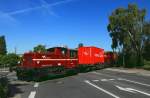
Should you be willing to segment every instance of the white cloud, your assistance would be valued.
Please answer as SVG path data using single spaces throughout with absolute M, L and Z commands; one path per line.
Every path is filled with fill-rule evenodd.
M 9 15 L 14 15 L 23 13 L 28 12 L 35 10 L 41 9 L 44 8 L 48 9 L 50 6 L 50 8 L 56 6 L 67 3 L 72 1 L 74 0 L 66 0 L 60 1 L 53 3 L 49 4 L 45 1 L 44 0 L 40 0 L 42 4 L 40 6 L 28 8 L 24 9 L 11 12 L 6 13 Z M 56 15 L 52 10 L 48 10 L 49 14 L 52 15 L 56 16 Z
M 18 24 L 19 22 L 12 16 L 15 15 L 16 15 L 29 12 L 32 11 L 41 9 L 45 9 L 49 14 L 53 16 L 58 17 L 58 15 L 54 14 L 56 13 L 52 11 L 51 8 L 54 7 L 58 6 L 62 4 L 68 3 L 74 0 L 64 0 L 49 4 L 50 3 L 48 3 L 44 0 L 39 0 L 41 1 L 41 5 L 36 7 L 32 7 L 24 9 L 14 11 L 10 12 L 6 12 L 8 13 L 0 11 L 0 18 L 1 24 L 10 24 L 8 25 L 13 24 Z
M 50 9 L 52 8 L 48 6 L 50 5 L 44 0 L 40 0 L 42 4 L 42 6 L 48 13 L 48 14 L 52 15 L 56 17 L 57 17 L 59 16 L 55 14 L 57 13 L 55 13 Z
M 17 23 L 17 20 L 15 18 L 8 14 L 1 11 L 0 12 L 0 17 L 1 23 L 7 24 L 9 22 L 13 23 Z

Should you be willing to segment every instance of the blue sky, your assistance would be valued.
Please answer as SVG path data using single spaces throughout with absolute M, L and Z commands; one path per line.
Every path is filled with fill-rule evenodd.
M 79 43 L 82 43 L 87 46 L 95 46 L 103 48 L 106 50 L 111 50 L 111 39 L 107 30 L 108 21 L 108 17 L 112 11 L 119 7 L 127 7 L 128 4 L 131 3 L 137 4 L 140 8 L 147 8 L 147 15 L 146 17 L 148 21 L 150 18 L 150 0 L 0 0 L 0 35 L 5 35 L 7 43 L 8 52 L 14 52 L 14 47 L 17 47 L 17 52 L 22 53 L 26 51 L 32 50 L 32 48 L 38 44 L 44 44 L 47 48 L 59 45 L 66 45 L 71 48 L 76 48 Z

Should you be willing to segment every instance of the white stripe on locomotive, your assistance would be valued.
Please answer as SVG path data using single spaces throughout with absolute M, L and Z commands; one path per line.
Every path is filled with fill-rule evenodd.
M 61 61 L 70 60 L 79 60 L 77 59 L 31 59 L 34 61 L 47 61 L 45 60 L 53 61 L 58 60 L 56 61 L 63 60 Z

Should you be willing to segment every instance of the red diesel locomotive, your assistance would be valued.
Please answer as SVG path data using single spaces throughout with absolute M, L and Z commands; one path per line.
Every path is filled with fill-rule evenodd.
M 49 76 L 59 75 L 71 73 L 71 72 L 76 73 L 78 72 L 87 69 L 85 70 L 97 69 L 102 68 L 102 64 L 104 64 L 104 49 L 99 48 L 95 47 L 81 47 L 77 49 L 70 49 L 62 47 L 55 47 L 47 49 L 47 52 L 43 53 L 32 52 L 24 53 L 22 61 L 20 65 L 17 69 L 16 71 L 17 73 L 18 79 L 23 79 L 34 80 L 38 79 L 42 77 Z

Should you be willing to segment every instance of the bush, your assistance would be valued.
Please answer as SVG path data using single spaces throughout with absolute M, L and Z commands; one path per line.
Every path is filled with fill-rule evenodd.
M 148 61 L 144 60 L 144 64 L 143 69 L 150 70 L 150 61 Z
M 0 79 L 0 98 L 7 98 L 8 96 L 8 82 L 7 78 L 3 77 L 1 78 Z
M 144 65 L 144 61 L 142 57 L 141 58 L 137 58 L 139 57 L 135 54 L 137 53 L 131 52 L 127 53 L 126 53 L 124 57 L 125 65 L 124 67 L 123 65 L 123 54 L 121 53 L 119 54 L 117 63 L 116 67 L 123 66 L 123 67 L 131 68 L 136 67 L 140 67 Z
M 136 67 L 137 65 L 137 56 L 134 54 L 130 54 L 129 56 L 129 54 L 125 56 L 125 67 L 132 68 L 132 67 Z

